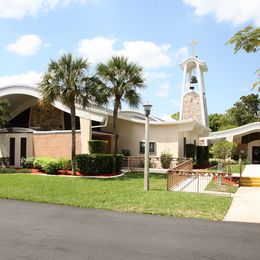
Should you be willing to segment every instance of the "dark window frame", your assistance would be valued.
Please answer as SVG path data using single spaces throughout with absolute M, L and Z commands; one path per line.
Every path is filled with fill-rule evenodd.
M 156 153 L 156 142 L 152 141 L 150 141 L 149 144 L 149 153 Z M 140 141 L 139 144 L 139 152 L 140 154 L 144 154 L 145 152 L 145 143 L 144 141 Z

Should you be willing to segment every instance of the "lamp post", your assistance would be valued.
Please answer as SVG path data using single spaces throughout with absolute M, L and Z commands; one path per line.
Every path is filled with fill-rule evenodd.
M 148 104 L 145 104 L 143 105 L 144 109 L 146 118 L 145 121 L 145 159 L 144 157 L 145 161 L 144 176 L 144 190 L 149 190 L 149 117 L 152 105 Z

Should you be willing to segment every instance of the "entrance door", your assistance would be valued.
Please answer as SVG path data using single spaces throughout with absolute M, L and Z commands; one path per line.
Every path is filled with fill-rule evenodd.
M 255 164 L 260 164 L 260 146 L 253 146 L 252 149 L 252 163 Z

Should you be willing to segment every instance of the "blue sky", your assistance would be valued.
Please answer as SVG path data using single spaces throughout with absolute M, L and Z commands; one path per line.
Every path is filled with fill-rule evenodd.
M 181 90 L 182 72 L 178 65 L 192 53 L 189 44 L 194 37 L 199 43 L 196 47 L 196 55 L 207 63 L 209 70 L 205 75 L 206 93 L 209 113 L 224 113 L 240 96 L 257 92 L 251 90 L 251 85 L 256 79 L 255 72 L 259 65 L 259 53 L 249 54 L 242 51 L 234 55 L 232 46 L 225 46 L 225 42 L 233 36 L 235 32 L 250 24 L 259 27 L 260 23 L 260 0 L 254 0 L 249 1 L 243 0 L 144 0 L 11 0 L 0 0 L 0 53 L 1 57 L 0 68 L 0 85 L 29 83 L 37 80 L 46 69 L 50 59 L 57 59 L 64 52 L 72 52 L 76 55 L 88 58 L 94 70 L 96 62 L 104 62 L 112 55 L 124 54 L 144 67 L 147 88 L 142 93 L 144 101 L 148 100 L 153 106 L 153 114 L 166 119 L 173 113 L 179 110 Z

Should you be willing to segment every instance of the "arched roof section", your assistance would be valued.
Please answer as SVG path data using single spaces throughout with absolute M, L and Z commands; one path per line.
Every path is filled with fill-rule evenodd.
M 9 86 L 1 86 L 0 89 L 0 97 L 3 97 L 11 95 L 17 95 L 17 99 L 20 95 L 25 95 L 33 97 L 39 99 L 41 98 L 41 96 L 38 85 L 11 85 Z M 76 104 L 76 115 L 82 118 L 84 118 L 100 122 L 104 122 L 107 115 L 107 113 L 103 111 L 98 109 L 90 108 L 83 109 L 80 105 Z M 53 106 L 65 112 L 66 112 L 70 113 L 69 108 L 64 105 L 60 102 L 56 100 L 53 104 Z
M 202 138 L 206 140 L 222 139 L 226 138 L 230 136 L 245 135 L 255 132 L 260 132 L 260 122 L 255 122 L 246 125 L 231 129 L 223 131 L 215 132 L 210 133 L 208 137 Z
M 208 70 L 208 68 L 205 62 L 198 59 L 199 58 L 194 57 L 190 57 L 188 58 L 180 64 L 181 69 L 184 69 L 185 64 L 187 64 L 187 69 L 190 70 L 195 68 L 197 63 L 202 69 L 202 71 L 207 72 Z

